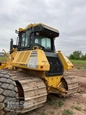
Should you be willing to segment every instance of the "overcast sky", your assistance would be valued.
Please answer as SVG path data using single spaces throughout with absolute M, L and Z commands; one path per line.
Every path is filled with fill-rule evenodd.
M 19 27 L 25 27 L 30 23 L 36 23 L 40 22 L 46 24 L 55 28 L 59 30 L 60 34 L 60 35 L 55 41 L 56 50 L 60 50 L 64 53 L 62 54 L 68 55 L 72 53 L 73 51 L 78 50 L 83 51 L 81 52 L 86 53 L 86 0 L 0 0 L 0 50 L 1 52 L 3 48 L 4 49 L 7 51 L 9 50 L 9 46 L 10 38 L 14 38 L 14 41 L 16 41 L 17 36 L 15 33 L 16 28 L 18 30 Z

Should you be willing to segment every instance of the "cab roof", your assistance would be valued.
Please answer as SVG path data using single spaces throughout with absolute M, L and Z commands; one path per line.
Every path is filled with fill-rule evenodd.
M 19 32 L 22 32 L 32 28 L 34 30 L 36 31 L 34 32 L 38 31 L 38 28 L 39 30 L 40 31 L 42 30 L 40 29 L 39 28 L 42 28 L 46 34 L 46 31 L 50 32 L 49 31 L 52 33 L 54 33 L 54 36 L 52 37 L 58 37 L 59 35 L 59 31 L 56 29 L 42 23 L 38 23 L 36 24 L 30 24 L 25 28 L 19 28 Z

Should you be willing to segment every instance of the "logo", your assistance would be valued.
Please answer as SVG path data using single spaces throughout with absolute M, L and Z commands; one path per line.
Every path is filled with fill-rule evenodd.
M 29 109 L 32 110 L 36 108 L 37 106 L 37 104 L 35 100 L 30 98 L 29 97 L 28 101 L 24 101 L 24 98 L 9 98 L 7 99 L 6 99 L 4 103 L 4 107 L 6 111 L 17 112 L 17 113 L 22 111 L 24 108 L 24 107 L 28 109 L 29 111 Z

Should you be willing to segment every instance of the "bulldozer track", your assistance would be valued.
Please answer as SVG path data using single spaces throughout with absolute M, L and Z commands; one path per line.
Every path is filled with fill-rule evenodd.
M 46 86 L 43 81 L 42 79 L 41 81 L 41 79 L 34 76 L 33 77 L 27 76 L 29 75 L 23 72 L 14 71 L 10 70 L 12 71 L 7 70 L 7 71 L 0 70 L 0 115 L 16 115 L 18 114 L 27 112 L 40 107 L 46 102 L 47 98 L 47 93 Z M 16 103 L 15 104 L 15 110 L 10 108 L 8 109 L 7 107 L 8 101 L 14 102 L 15 99 L 15 102 L 17 102 L 18 105 L 16 105 Z M 23 89 L 24 95 L 24 97 L 20 97 L 19 93 L 21 93 L 21 90 L 20 92 L 17 86 L 16 81 L 20 83 Z M 21 107 L 20 105 L 20 100 L 22 105 Z
M 24 107 L 22 109 L 18 109 L 17 112 L 18 113 L 24 113 L 40 107 L 43 106 L 44 102 L 46 102 L 47 98 L 47 93 L 46 86 L 43 81 L 42 79 L 41 81 L 41 79 L 34 76 L 33 77 L 27 76 L 29 75 L 23 72 L 11 71 L 9 71 L 9 73 L 14 80 L 16 80 L 21 83 L 21 85 L 24 91 Z
M 1 70 L 0 73 L 0 96 L 1 94 L 0 99 L 0 115 L 11 115 L 10 110 L 8 112 L 3 105 L 4 99 L 5 101 L 8 97 L 10 98 L 11 96 L 11 99 L 14 98 L 16 99 L 17 97 L 18 99 L 23 98 L 24 100 L 24 102 L 22 107 L 18 106 L 18 108 L 16 108 L 16 113 L 13 114 L 16 115 L 19 113 L 23 113 L 33 110 L 42 106 L 46 102 L 47 98 L 47 91 L 46 86 L 42 79 L 41 79 L 38 77 L 33 76 L 29 76 L 29 75 L 22 71 L 17 71 L 9 70 L 5 71 Z M 66 80 L 68 88 L 67 95 L 68 96 L 72 95 L 70 94 L 75 94 L 77 91 L 78 87 L 78 83 L 74 76 L 64 74 L 63 78 Z M 20 97 L 19 94 L 19 92 L 16 82 L 17 80 L 21 85 L 23 90 L 24 96 L 25 97 Z M 18 101 L 19 103 L 19 100 Z
M 10 110 L 7 110 L 6 107 L 5 103 L 10 99 L 10 100 L 14 98 L 16 99 L 18 97 L 18 93 L 15 81 L 14 81 L 8 73 L 7 71 L 0 70 L 0 115 L 17 115 L 17 113 L 11 113 Z M 16 112 L 16 109 L 15 110 Z
M 77 93 L 78 87 L 78 82 L 75 77 L 76 76 L 70 75 L 66 75 L 64 74 L 63 78 L 66 80 L 68 88 L 67 95 L 68 96 L 72 95 L 73 94 Z

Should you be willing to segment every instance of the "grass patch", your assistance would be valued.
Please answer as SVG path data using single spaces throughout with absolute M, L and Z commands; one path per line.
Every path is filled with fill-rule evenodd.
M 50 114 L 54 114 L 54 111 L 50 111 Z
M 84 110 L 86 113 L 86 108 Z
M 7 60 L 7 56 L 0 56 L 0 61 L 6 61 Z
M 86 66 L 85 68 L 82 64 L 81 68 L 80 66 L 76 67 L 76 69 L 86 69 Z
M 73 111 L 72 110 L 64 109 L 64 110 L 62 114 L 63 115 L 73 115 Z
M 69 60 L 74 64 L 86 64 L 86 60 Z
M 74 67 L 74 68 L 79 69 L 86 69 L 86 60 L 69 60 L 73 63 Z
M 81 107 L 79 106 L 72 106 L 72 108 L 77 109 L 75 110 L 81 111 Z
M 49 115 L 45 112 L 42 112 L 41 115 Z
M 58 108 L 62 107 L 63 103 L 64 104 L 62 100 L 48 100 L 48 104 L 53 106 L 53 107 L 57 109 Z
M 77 69 L 82 69 L 79 67 L 77 67 Z
M 56 100 L 55 103 L 54 103 L 56 108 L 62 107 L 63 103 L 64 105 L 63 101 L 59 100 Z

